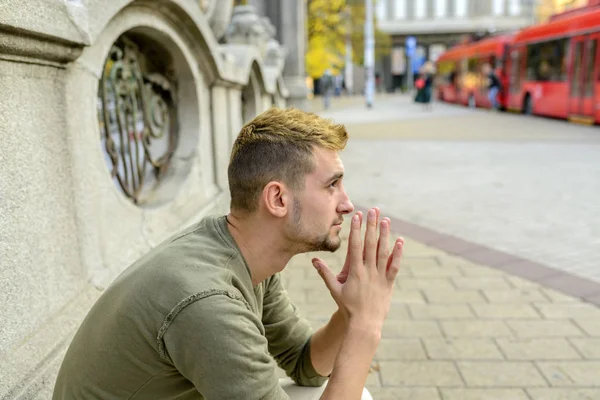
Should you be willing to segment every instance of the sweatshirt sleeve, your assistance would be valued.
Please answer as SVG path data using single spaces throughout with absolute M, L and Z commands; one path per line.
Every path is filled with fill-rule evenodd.
M 165 358 L 171 362 L 179 372 L 194 384 L 200 394 L 207 400 L 254 398 L 268 400 L 290 399 L 279 384 L 276 374 L 276 365 L 268 350 L 267 340 L 261 331 L 261 322 L 257 316 L 251 312 L 243 300 L 235 298 L 227 294 L 214 294 L 188 304 L 173 317 L 163 336 Z
M 328 378 L 320 376 L 313 367 L 310 356 L 310 342 L 312 331 L 309 323 L 298 314 L 298 310 L 289 298 L 282 285 L 280 276 L 277 274 L 270 278 L 265 290 L 263 302 L 263 314 L 262 321 L 268 341 L 269 351 L 276 360 L 279 366 L 284 369 L 287 375 L 299 385 L 304 386 L 322 386 Z

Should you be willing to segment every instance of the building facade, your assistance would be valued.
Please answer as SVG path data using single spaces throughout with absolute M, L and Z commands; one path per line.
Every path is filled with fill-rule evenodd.
M 301 105 L 306 96 L 297 82 L 304 82 L 302 33 L 305 19 L 303 0 L 270 1 L 268 5 L 286 4 L 267 14 L 250 5 L 234 6 L 232 1 L 210 0 L 32 0 L 0 2 L 0 304 L 0 399 L 49 399 L 61 359 L 77 327 L 103 289 L 127 266 L 170 235 L 206 215 L 229 211 L 227 168 L 232 143 L 243 123 L 272 105 Z M 286 33 L 277 33 L 277 27 L 285 26 Z
M 442 52 L 468 35 L 478 35 L 515 30 L 534 23 L 535 10 L 536 4 L 535 0 L 378 0 L 376 12 L 379 29 L 392 36 L 392 51 L 389 57 L 379 61 L 379 69 L 383 75 L 389 89 L 395 89 L 405 84 L 408 68 L 412 68 L 414 73 L 425 60 L 435 61 Z M 410 66 L 405 47 L 408 36 L 414 36 L 417 41 L 416 51 Z

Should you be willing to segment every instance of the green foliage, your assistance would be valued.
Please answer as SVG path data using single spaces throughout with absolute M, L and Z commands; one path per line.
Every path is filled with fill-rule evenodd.
M 346 48 L 345 43 L 347 38 L 351 39 L 354 64 L 364 65 L 364 34 L 365 12 L 364 0 L 307 0 L 307 14 L 308 48 L 305 60 L 306 64 L 307 74 L 313 78 L 317 78 L 323 75 L 324 71 L 328 68 L 335 74 L 339 73 L 344 66 Z M 375 28 L 375 57 L 389 54 L 391 47 L 391 38 Z

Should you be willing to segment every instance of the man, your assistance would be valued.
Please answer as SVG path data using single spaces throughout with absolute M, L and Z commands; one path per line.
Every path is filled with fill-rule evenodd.
M 489 63 L 483 64 L 483 75 L 488 78 L 488 97 L 490 104 L 492 110 L 498 110 L 498 95 L 500 91 L 501 87 L 501 82 Z
M 321 386 L 329 378 L 321 399 L 359 399 L 380 337 L 383 323 L 389 309 L 395 278 L 400 265 L 403 241 L 398 237 L 391 252 L 388 246 L 390 220 L 383 218 L 379 224 L 379 239 L 377 233 L 379 214 L 375 208 L 368 213 L 364 245 L 361 236 L 362 215 L 358 212 L 352 218 L 347 259 L 339 275 L 335 276 L 321 259 L 312 262 L 339 307 L 325 326 L 312 334 L 306 321 L 300 318 L 282 286 L 279 274 L 294 254 L 312 251 L 335 251 L 341 244 L 340 233 L 343 216 L 353 212 L 353 207 L 343 187 L 343 166 L 338 154 L 346 145 L 347 133 L 344 127 L 298 110 L 284 110 L 273 108 L 260 115 L 243 127 L 234 145 L 228 171 L 232 209 L 226 217 L 208 217 L 158 246 L 123 272 L 96 302 L 78 330 L 66 354 L 56 382 L 53 399 L 289 399 L 276 376 L 276 361 L 299 386 Z

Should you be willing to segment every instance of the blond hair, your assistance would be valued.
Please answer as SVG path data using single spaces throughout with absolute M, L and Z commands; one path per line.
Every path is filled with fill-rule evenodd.
M 286 109 L 272 108 L 254 118 L 243 127 L 234 143 L 228 169 L 228 175 L 232 210 L 251 212 L 256 210 L 261 192 L 269 182 L 278 181 L 287 185 L 293 190 L 303 190 L 305 176 L 314 170 L 315 166 L 313 151 L 314 146 L 340 151 L 345 148 L 349 134 L 344 126 L 322 118 L 314 114 L 291 108 Z

